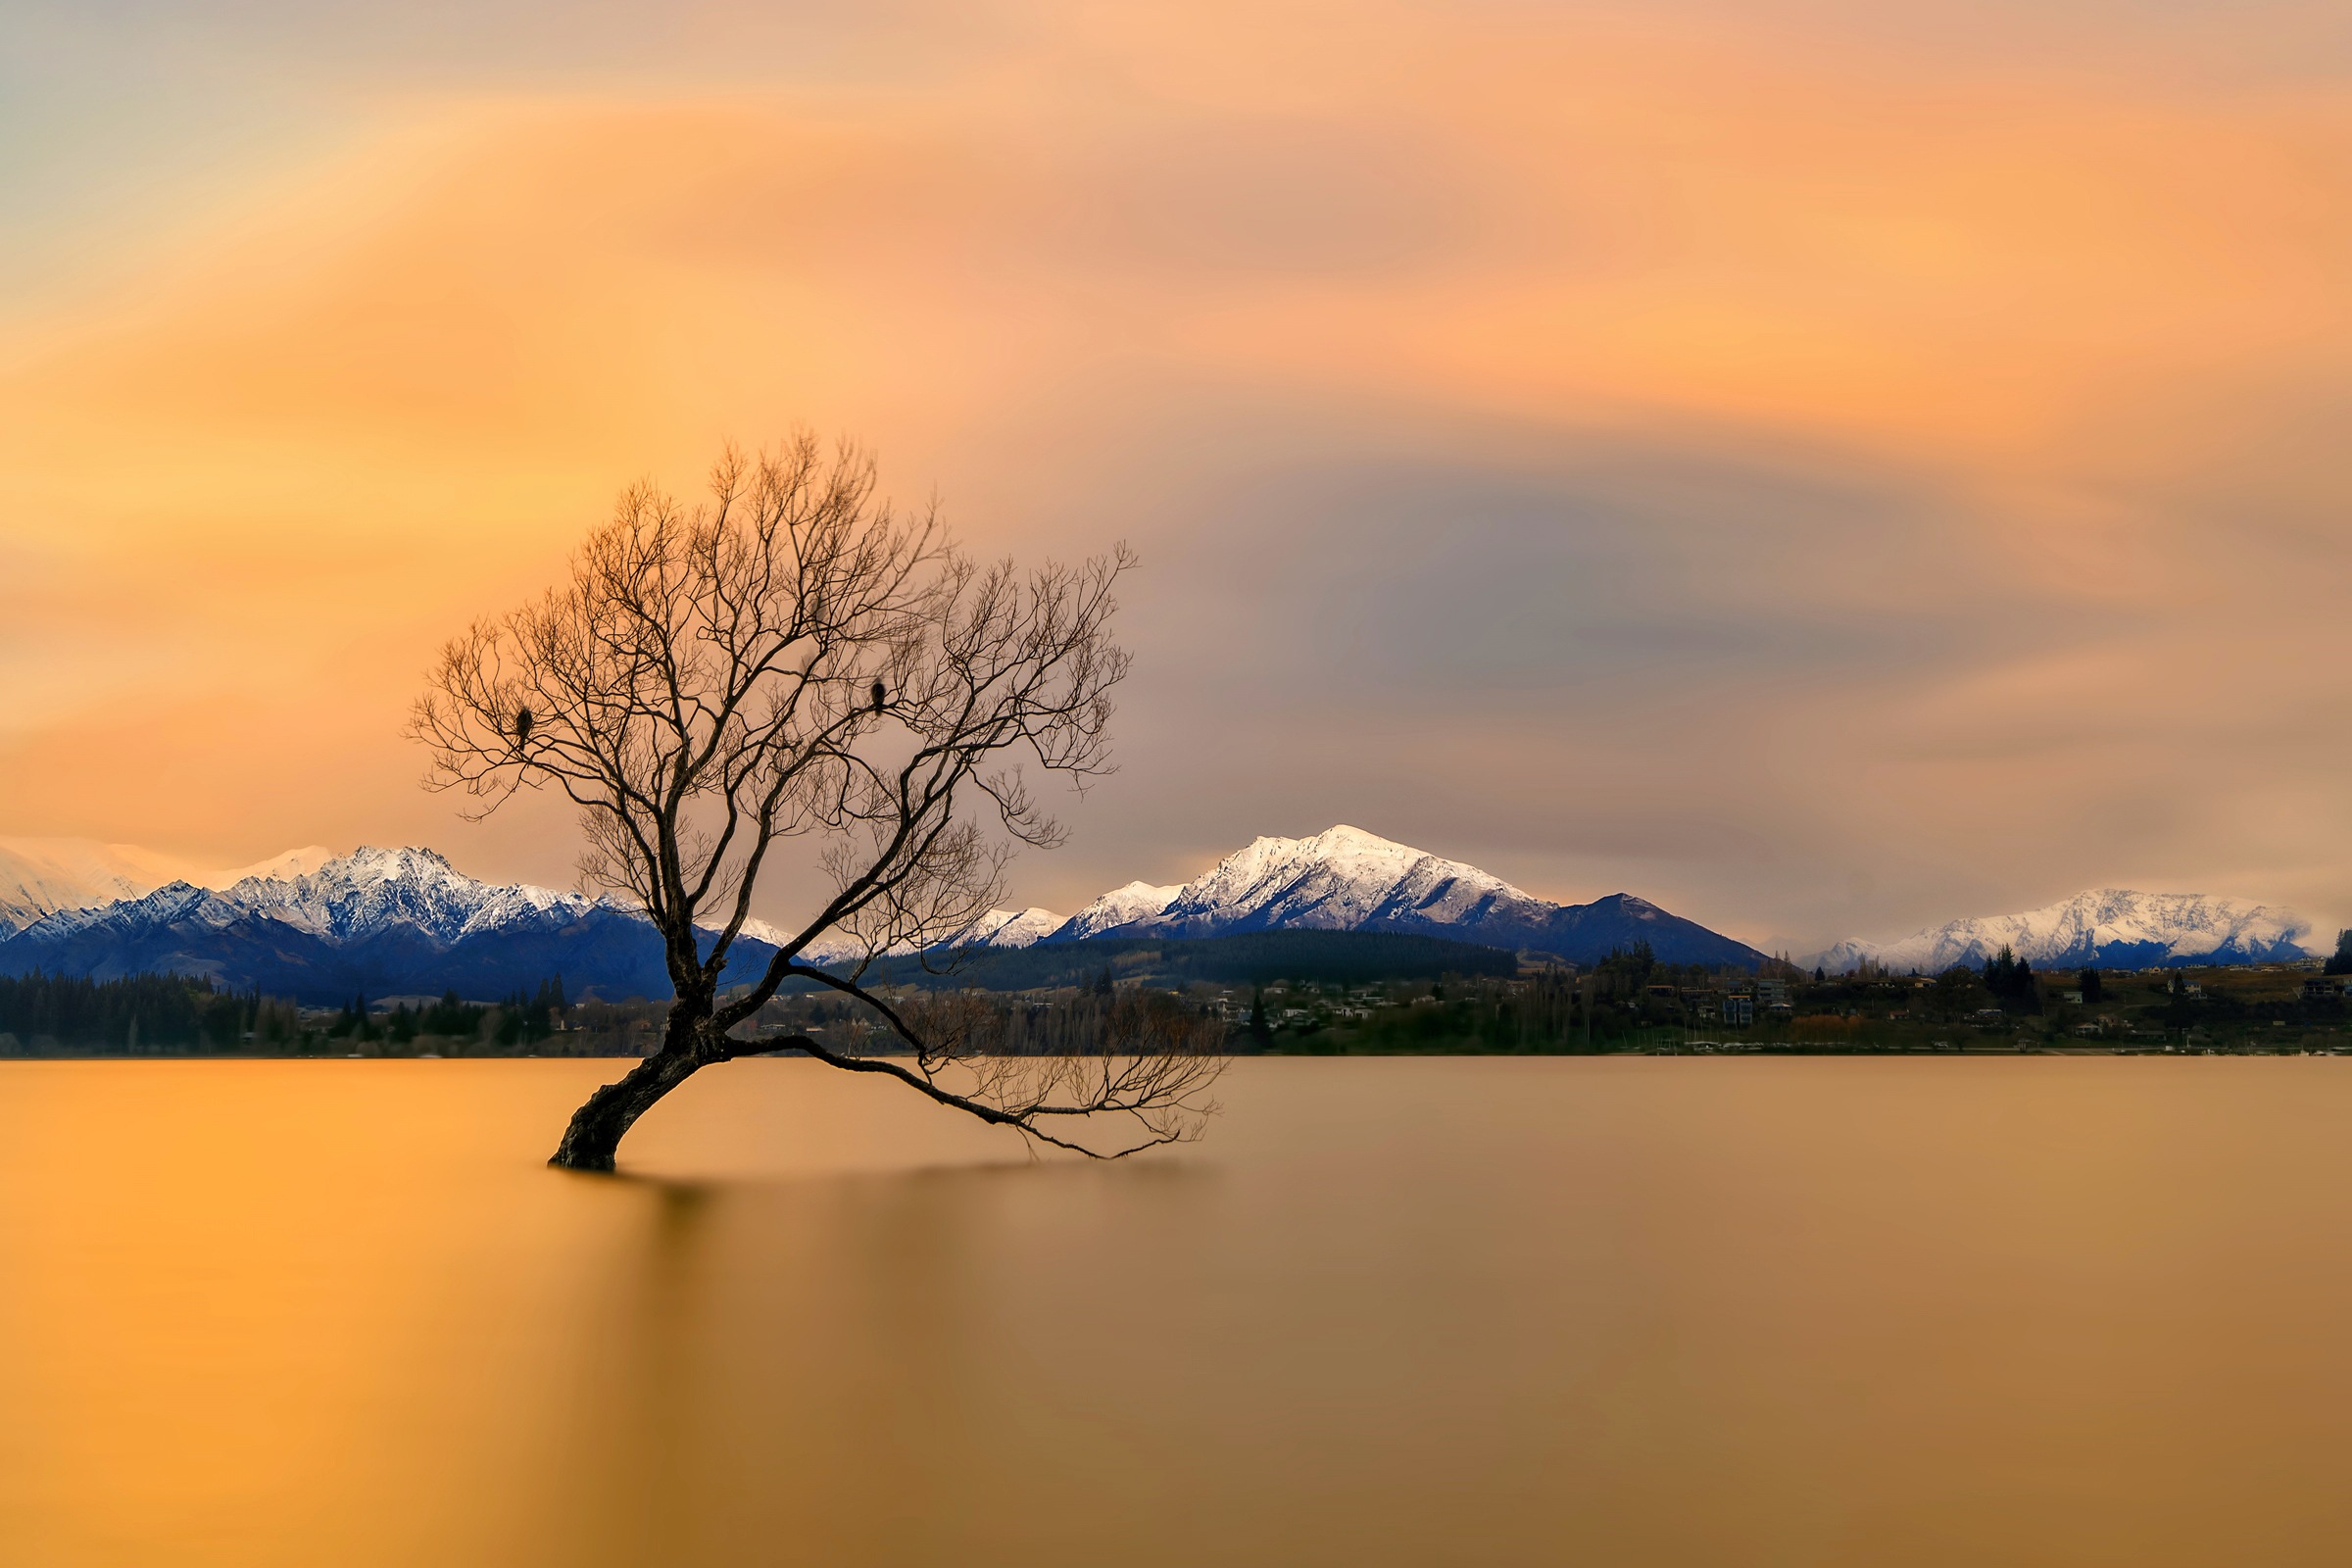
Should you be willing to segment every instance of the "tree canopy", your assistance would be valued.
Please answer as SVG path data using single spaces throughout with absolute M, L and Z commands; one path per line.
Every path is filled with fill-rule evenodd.
M 413 732 L 432 751 L 431 786 L 464 793 L 484 815 L 525 788 L 557 788 L 579 808 L 583 879 L 640 906 L 661 935 L 675 996 L 660 1050 L 581 1108 L 557 1154 L 558 1162 L 603 1169 L 635 1117 L 698 1068 L 779 1044 L 735 1035 L 785 980 L 800 976 L 857 999 L 911 1054 L 912 1062 L 844 1055 L 806 1036 L 785 1044 L 838 1067 L 888 1074 L 940 1101 L 1047 1143 L 1111 1155 L 1194 1135 L 1222 1057 L 1220 1041 L 1156 1034 L 1077 1069 L 1004 1062 L 958 1032 L 963 1015 L 935 996 L 901 1004 L 865 982 L 879 956 L 953 946 L 999 898 L 1010 854 L 1059 843 L 1061 830 L 1033 794 L 1026 768 L 1081 784 L 1108 773 L 1112 695 L 1130 662 L 1111 636 L 1115 583 L 1135 563 L 1123 547 L 1078 564 L 981 564 L 955 547 L 933 510 L 904 514 L 879 498 L 873 459 L 850 444 L 828 452 L 805 433 L 757 458 L 729 448 L 712 467 L 707 500 L 691 506 L 647 483 L 624 491 L 612 520 L 588 535 L 564 581 L 506 615 L 480 621 L 448 645 L 414 713 Z M 721 995 L 719 981 L 778 846 L 811 838 L 830 892 L 782 930 L 762 930 L 777 952 L 750 986 Z M 1070 1133 L 1073 1122 L 1120 1124 L 1106 1145 Z

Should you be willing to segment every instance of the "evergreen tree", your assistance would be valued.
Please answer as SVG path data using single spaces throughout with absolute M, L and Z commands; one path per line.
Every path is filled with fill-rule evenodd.
M 1649 983 L 1656 967 L 1653 950 L 1646 940 L 1638 940 L 1630 950 L 1612 949 L 1596 968 L 1610 994 L 1639 996 Z
M 2341 929 L 2335 951 L 2326 963 L 2324 972 L 2330 974 L 2352 974 L 2352 929 Z
M 1249 1035 L 1257 1048 L 1262 1050 L 1271 1045 L 1272 1029 L 1267 1017 L 1261 988 L 1254 993 L 1247 1027 Z
M 2039 988 L 2029 961 L 2016 956 L 2012 949 L 2005 945 L 1994 958 L 1987 960 L 1983 977 L 1986 989 L 2007 1007 L 2022 1012 L 2036 1012 L 2040 1010 Z
M 2100 970 L 2094 966 L 2081 970 L 2079 981 L 2082 1000 L 2085 1004 L 2094 1004 L 2103 1002 L 2103 984 Z

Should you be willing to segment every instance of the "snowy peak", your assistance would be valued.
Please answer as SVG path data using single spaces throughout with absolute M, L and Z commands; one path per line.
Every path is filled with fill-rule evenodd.
M 1062 940 L 1080 940 L 1162 914 L 1184 890 L 1184 885 L 1154 885 L 1137 880 L 1102 895 L 1072 915 L 1066 924 L 1052 934 Z
M 1020 911 L 990 909 L 960 934 L 941 942 L 934 951 L 961 948 L 1023 949 L 1058 932 L 1068 923 L 1062 914 L 1034 906 Z M 802 951 L 804 957 L 816 963 L 853 964 L 870 956 L 906 956 L 920 951 L 915 944 L 902 943 L 872 955 L 863 940 L 837 929 L 823 934 Z M 782 947 L 784 939 L 779 934 L 761 936 L 773 946 Z
M 1895 971 L 1938 972 L 1956 963 L 1981 964 L 2006 947 L 2037 967 L 2094 966 L 2127 968 L 2273 961 L 2306 956 L 2311 924 L 2288 911 L 2244 900 L 2194 894 L 2156 894 L 2110 888 L 2087 891 L 2041 908 L 2017 913 L 1956 920 L 1890 943 L 1841 942 L 1815 958 L 1822 967 L 1845 973 L 1868 958 Z
M 263 864 L 278 874 L 250 874 L 214 889 L 184 878 L 101 907 L 53 911 L 0 941 L 0 973 L 52 972 L 105 979 L 143 973 L 178 973 L 319 1004 L 366 995 L 458 990 L 469 999 L 490 999 L 560 976 L 571 995 L 665 997 L 670 985 L 661 943 L 642 914 L 611 903 L 539 887 L 486 883 L 462 874 L 429 849 L 366 847 L 340 858 L 301 850 Z M 759 959 L 756 943 L 746 949 L 746 964 Z
M 579 917 L 597 903 L 585 896 L 521 884 L 489 884 L 459 873 L 437 852 L 418 848 L 384 850 L 363 847 L 348 857 L 329 860 L 311 873 L 290 879 L 251 878 L 228 891 L 226 897 L 281 920 L 341 940 L 364 937 L 392 925 L 409 925 L 442 942 L 539 916 Z
M 223 890 L 250 878 L 290 879 L 315 872 L 335 858 L 334 852 L 326 847 L 314 845 L 292 850 L 259 862 L 188 879 L 216 890 Z
M 135 846 L 66 838 L 0 839 L 0 936 L 54 912 L 95 908 L 143 896 L 175 882 L 202 889 L 225 890 L 251 877 L 288 879 L 318 870 L 333 858 L 333 851 L 321 846 L 306 846 L 246 866 L 212 870 L 180 858 Z
M 1062 915 L 1036 906 L 1017 912 L 993 909 L 975 924 L 970 940 L 973 944 L 994 948 L 1016 949 L 1029 947 L 1051 935 L 1066 923 Z
M 437 985 L 436 974 L 503 987 L 562 972 L 575 984 L 608 984 L 650 996 L 667 987 L 666 974 L 642 913 L 610 902 L 524 884 L 497 885 L 464 875 L 431 849 L 365 847 L 339 858 L 314 846 L 220 876 L 116 867 L 122 883 L 70 906 L 48 882 L 23 930 L 1 937 L 0 973 L 46 966 L 70 973 L 127 973 L 163 969 L 281 982 L 308 996 L 396 985 Z M 1588 962 L 1643 942 L 1664 961 L 1753 965 L 1761 954 L 1626 894 L 1571 906 L 1537 898 L 1485 871 L 1342 823 L 1308 838 L 1259 837 L 1181 886 L 1133 882 L 1099 897 L 1069 919 L 1043 908 L 990 911 L 946 946 L 1008 949 L 1100 936 L 1199 937 L 1271 930 L 1363 931 L 1428 935 Z M 864 958 L 863 943 L 835 931 L 805 950 L 819 962 Z M 789 939 L 756 920 L 744 927 L 746 963 Z
M 463 875 L 430 849 L 363 847 L 347 857 L 319 858 L 316 850 L 297 851 L 263 864 L 289 869 L 314 862 L 316 868 L 296 875 L 250 874 L 217 890 L 179 879 L 141 896 L 102 906 L 51 913 L 25 927 L 25 937 L 48 942 L 89 929 L 187 924 L 217 928 L 255 918 L 272 921 L 339 946 L 402 927 L 440 947 L 478 931 L 499 929 L 528 917 L 578 918 L 595 905 L 583 896 L 523 885 L 494 885 Z
M 71 838 L 0 838 L 0 936 L 54 912 L 97 906 L 145 894 L 175 880 L 194 877 L 194 867 L 172 857 L 132 846 Z
M 1090 928 L 1062 932 L 1065 939 L 1133 925 L 1181 933 L 1273 928 L 1352 929 L 1403 920 L 1419 924 L 1462 924 L 1500 910 L 1537 918 L 1553 906 L 1480 869 L 1441 858 L 1343 823 L 1307 839 L 1262 837 L 1223 858 L 1198 879 L 1171 891 L 1133 883 L 1081 911 Z M 1168 895 L 1155 911 L 1149 906 Z
M 1266 930 L 1312 929 L 1424 934 L 1590 961 L 1640 940 L 1665 960 L 1754 964 L 1763 955 L 1630 896 L 1620 894 L 1583 906 L 1562 906 L 1534 896 L 1483 870 L 1341 823 L 1308 838 L 1261 837 L 1219 860 L 1194 881 L 1174 887 L 1136 882 L 1101 896 L 1052 935 L 1056 943 L 1100 936 L 1200 937 Z

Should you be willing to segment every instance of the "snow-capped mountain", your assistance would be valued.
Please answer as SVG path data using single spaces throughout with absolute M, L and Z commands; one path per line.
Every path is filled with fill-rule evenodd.
M 969 940 L 973 945 L 1008 949 L 1026 948 L 1052 935 L 1066 923 L 1064 916 L 1041 907 L 1032 906 L 1017 912 L 993 909 L 977 923 Z
M 1527 893 L 1492 874 L 1343 824 L 1307 839 L 1262 837 L 1222 859 L 1197 880 L 1172 889 L 1134 882 L 1096 901 L 1051 938 L 1057 942 L 1096 936 L 1206 936 L 1273 929 L 1359 930 L 1414 933 L 1544 953 L 1586 963 L 1643 940 L 1661 961 L 1755 964 L 1764 955 L 1633 896 L 1619 893 L 1584 906 L 1561 906 Z
M 572 995 L 662 997 L 670 990 L 659 940 L 641 913 L 608 899 L 467 877 L 431 850 L 363 848 L 346 857 L 296 851 L 218 888 L 185 878 L 90 907 L 50 907 L 0 943 L 0 973 L 46 972 L 108 978 L 141 972 L 178 972 L 313 1003 L 456 989 L 468 998 L 493 998 L 560 975 Z M 1662 960 L 1753 964 L 1755 951 L 1622 893 L 1582 906 L 1550 904 L 1478 869 L 1341 825 L 1309 839 L 1260 838 L 1180 887 L 1133 883 L 1104 895 L 1068 919 L 1047 909 L 993 910 L 948 947 L 1015 948 L 1100 936 L 1196 937 L 1280 928 L 1416 933 L 1590 961 L 1643 940 Z M 786 938 L 763 922 L 750 921 L 735 946 L 729 980 L 750 979 Z M 809 958 L 849 963 L 863 956 L 858 945 L 834 934 L 810 946 Z
M 358 941 L 394 927 L 408 928 L 450 946 L 471 934 L 503 930 L 517 924 L 552 917 L 568 921 L 585 917 L 599 903 L 584 896 L 526 885 L 493 885 L 460 874 L 435 851 L 411 848 L 384 850 L 363 847 L 348 857 L 330 860 L 307 874 L 249 876 L 206 901 L 214 910 L 266 915 L 287 925 L 341 942 Z
M 1958 962 L 1981 964 L 2006 947 L 2038 968 L 2096 967 L 2129 968 L 2275 961 L 2305 956 L 2312 926 L 2286 910 L 2242 900 L 2192 894 L 2156 894 L 2101 888 L 2023 913 L 1961 919 L 1890 943 L 1841 942 L 1810 960 L 1834 972 L 1848 972 L 1870 958 L 1896 972 L 1936 973 Z
M 94 907 L 140 896 L 178 880 L 220 890 L 250 876 L 291 876 L 314 870 L 331 858 L 331 851 L 312 845 L 255 864 L 223 870 L 209 870 L 179 858 L 140 847 L 71 838 L 0 838 L 0 937 L 55 911 Z
M 137 896 L 190 873 L 192 867 L 135 846 L 104 844 L 88 840 L 49 838 L 0 838 L 0 932 L 16 930 L 55 910 L 86 907 Z
M 1034 906 L 1021 911 L 990 909 L 960 934 L 939 944 L 935 951 L 967 948 L 1019 949 L 1029 947 L 1059 930 L 1066 922 L 1063 915 Z M 868 956 L 864 942 L 838 930 L 820 935 L 802 951 L 807 960 L 820 964 L 852 964 Z M 786 938 L 759 922 L 747 922 L 746 933 L 761 937 L 771 948 L 780 947 Z M 878 956 L 906 956 L 919 951 L 914 945 L 902 943 L 889 947 Z
M 1163 913 L 1185 889 L 1184 884 L 1156 886 L 1138 880 L 1103 894 L 1082 908 L 1057 930 L 1048 934 L 1059 940 L 1078 940 L 1134 925 Z
M 186 878 L 200 885 L 218 890 L 229 888 L 249 878 L 292 879 L 318 871 L 336 858 L 333 851 L 323 846 L 315 845 L 292 850 L 260 861 L 222 871 Z
M 0 974 L 38 970 L 109 978 L 137 972 L 173 971 L 317 1003 L 344 1000 L 357 991 L 378 996 L 459 990 L 467 997 L 491 998 L 561 975 L 573 995 L 664 996 L 670 989 L 659 940 L 642 914 L 616 902 L 524 884 L 493 884 L 465 875 L 431 850 L 363 848 L 344 858 L 309 850 L 289 853 L 221 888 L 207 888 L 185 879 L 91 907 L 51 908 L 0 943 Z M 1066 923 L 1057 912 L 994 910 L 975 925 L 969 946 L 1024 947 Z M 748 921 L 734 950 L 729 978 L 750 978 L 786 939 L 782 932 L 757 919 Z M 837 940 L 809 952 L 820 962 L 856 957 L 856 945 Z
M 1447 860 L 1345 824 L 1307 839 L 1260 838 L 1224 858 L 1195 882 L 1185 884 L 1150 923 L 1154 929 L 1200 935 L 1269 928 L 1358 929 L 1403 919 L 1458 927 L 1499 912 L 1537 923 L 1555 906 L 1473 866 Z
M 328 859 L 306 875 L 249 875 L 219 891 L 176 880 L 145 897 L 94 907 L 54 912 L 24 929 L 18 939 L 54 943 L 93 931 L 128 929 L 160 919 L 191 927 L 225 928 L 258 917 L 339 945 L 361 940 L 397 928 L 446 948 L 471 934 L 503 930 L 521 919 L 549 916 L 577 920 L 597 906 L 584 896 L 523 885 L 500 886 L 466 877 L 433 851 L 417 849 L 381 850 L 364 847 L 348 857 Z
M 320 861 L 312 852 L 296 852 L 268 863 L 297 874 L 248 876 L 216 890 L 182 880 L 101 906 L 49 912 L 0 942 L 0 973 L 42 971 L 108 978 L 138 972 L 177 972 L 322 1004 L 360 993 L 386 995 L 458 989 L 469 997 L 495 997 L 560 974 L 576 994 L 665 995 L 669 988 L 659 943 L 642 915 L 610 902 L 532 886 L 490 884 L 466 876 L 429 849 L 366 849 Z M 773 950 L 753 939 L 740 948 L 746 964 L 762 960 Z

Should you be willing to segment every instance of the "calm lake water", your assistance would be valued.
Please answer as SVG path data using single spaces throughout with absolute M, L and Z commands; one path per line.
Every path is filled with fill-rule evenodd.
M 752 1060 L 705 1074 L 641 1125 L 624 1178 L 572 1177 L 539 1164 L 570 1107 L 613 1064 L 564 1061 L 10 1063 L 0 1067 L 0 1560 L 12 1565 L 1063 1564 L 2340 1564 L 2352 1548 L 2352 1062 L 2320 1059 L 1604 1060 L 1246 1060 L 1204 1145 L 1111 1167 L 1047 1161 L 901 1091 L 801 1061 Z

